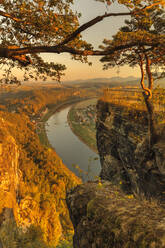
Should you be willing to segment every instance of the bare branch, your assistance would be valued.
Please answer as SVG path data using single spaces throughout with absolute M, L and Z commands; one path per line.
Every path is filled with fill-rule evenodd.
M 63 53 L 67 53 L 75 55 L 90 56 L 100 56 L 113 54 L 115 51 L 119 51 L 125 49 L 142 46 L 149 46 L 153 48 L 158 46 L 161 44 L 157 43 L 153 44 L 154 43 L 145 43 L 134 42 L 124 45 L 117 46 L 107 50 L 101 51 L 103 50 L 78 50 L 74 48 L 65 46 L 58 46 L 60 45 L 52 46 L 44 46 L 30 47 L 20 48 L 16 46 L 9 46 L 8 48 L 0 47 L 0 58 L 6 58 L 19 61 L 21 64 L 25 66 L 32 63 L 32 62 L 28 56 L 25 55 L 29 54 L 46 53 L 56 53 L 58 54 Z
M 129 13 L 105 13 L 105 14 L 101 16 L 97 16 L 97 17 L 84 24 L 77 29 L 72 33 L 65 39 L 64 38 L 64 42 L 63 40 L 59 45 L 64 45 L 71 41 L 72 40 L 79 34 L 90 27 L 101 21 L 105 18 L 115 16 L 113 17 L 118 16 L 126 16 L 131 15 L 131 12 L 127 12 Z M 21 20 L 22 19 L 17 18 L 10 14 L 6 13 L 2 11 L 0 11 L 0 15 L 5 17 L 8 18 L 9 18 L 19 23 L 22 23 L 27 25 L 29 24 L 31 24 L 26 22 Z M 26 33 L 27 33 L 24 29 L 20 28 Z
M 128 13 L 105 13 L 105 14 L 101 16 L 97 16 L 97 17 L 82 25 L 76 30 L 71 34 L 62 42 L 61 41 L 60 45 L 64 45 L 71 41 L 72 40 L 79 34 L 90 27 L 101 21 L 105 18 L 115 16 L 113 17 L 118 16 L 127 16 L 133 14 L 130 12 L 126 12 Z
M 66 46 L 59 45 L 53 46 L 43 46 L 20 48 L 0 48 L 0 57 L 5 57 L 7 56 L 9 58 L 13 56 L 21 55 L 25 54 L 42 53 L 68 53 L 76 55 L 89 56 L 89 55 L 93 56 L 108 55 L 114 53 L 115 51 L 119 51 L 125 49 L 140 46 L 156 47 L 159 46 L 159 43 L 141 42 L 133 42 L 128 44 L 122 45 L 118 45 L 120 46 L 113 47 L 104 51 L 100 50 L 78 50 L 74 48 Z
M 142 9 L 130 12 L 116 13 L 105 13 L 105 14 L 101 16 L 97 16 L 97 17 L 89 21 L 82 25 L 78 28 L 65 39 L 60 43 L 59 42 L 59 46 L 62 46 L 73 40 L 78 35 L 82 32 L 89 28 L 90 27 L 102 21 L 104 18 L 116 16 L 127 16 L 132 15 L 141 10 L 145 10 L 153 7 L 154 6 L 161 4 L 163 4 L 163 1 L 159 1 L 159 2 L 152 4 L 143 8 Z M 23 23 L 25 25 L 29 25 L 30 23 L 25 22 L 18 18 L 17 18 L 10 14 L 6 13 L 2 11 L 0 11 L 0 15 L 13 20 L 19 23 Z M 26 34 L 26 32 L 23 28 L 22 31 L 25 31 Z
M 23 22 L 20 18 L 14 17 L 14 16 L 3 11 L 0 11 L 0 16 L 1 16 L 14 20 L 14 21 L 19 23 L 23 23 Z

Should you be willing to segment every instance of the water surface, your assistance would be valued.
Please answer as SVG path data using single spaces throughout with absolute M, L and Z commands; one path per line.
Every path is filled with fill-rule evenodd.
M 75 135 L 71 130 L 67 122 L 67 116 L 69 109 L 70 111 L 71 105 L 61 110 L 50 117 L 46 124 L 46 132 L 50 143 L 57 153 L 61 158 L 66 166 L 77 175 L 82 177 L 84 181 L 95 179 L 99 174 L 101 169 L 100 164 L 99 156 L 94 152 Z

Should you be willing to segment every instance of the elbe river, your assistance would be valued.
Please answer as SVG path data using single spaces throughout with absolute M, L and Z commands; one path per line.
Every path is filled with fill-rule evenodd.
M 48 139 L 50 143 L 57 153 L 61 158 L 66 166 L 78 176 L 82 178 L 84 181 L 96 179 L 99 175 L 101 169 L 100 162 L 98 154 L 94 152 L 75 135 L 70 128 L 67 120 L 67 116 L 71 106 L 65 108 L 60 110 L 50 117 L 46 123 L 45 127 Z

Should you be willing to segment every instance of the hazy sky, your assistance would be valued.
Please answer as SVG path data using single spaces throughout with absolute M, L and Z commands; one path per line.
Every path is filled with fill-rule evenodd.
M 79 61 L 72 60 L 70 54 L 43 54 L 42 56 L 45 60 L 63 64 L 65 64 L 67 68 L 65 75 L 62 79 L 62 81 L 71 80 L 85 79 L 92 78 L 98 78 L 103 77 L 108 78 L 116 76 L 126 77 L 131 75 L 136 77 L 140 76 L 140 72 L 138 67 L 134 69 L 132 69 L 127 66 L 121 68 L 118 74 L 118 68 L 115 68 L 104 71 L 102 69 L 103 64 L 99 61 L 100 57 L 89 57 L 89 61 L 92 62 L 92 66 L 88 66 L 88 64 L 82 63 Z M 91 27 L 85 31 L 81 33 L 83 38 L 84 39 L 93 45 L 96 50 L 98 47 L 102 42 L 104 38 L 111 38 L 118 30 L 124 23 L 124 17 L 110 17 L 105 19 L 101 22 Z M 124 6 L 113 4 L 107 9 L 107 8 L 103 3 L 97 2 L 94 0 L 75 0 L 76 3 L 74 4 L 73 9 L 78 11 L 82 13 L 82 17 L 80 19 L 80 24 L 84 24 L 86 22 L 99 15 L 103 15 L 106 12 L 128 12 L 128 9 L 124 8 Z M 16 73 L 21 80 L 22 75 L 22 71 L 16 71 Z
M 71 80 L 92 78 L 101 77 L 107 77 L 105 78 L 116 76 L 120 76 L 125 77 L 129 75 L 137 76 L 141 75 L 138 67 L 133 70 L 127 66 L 125 67 L 121 67 L 118 75 L 118 68 L 110 69 L 106 71 L 102 71 L 102 64 L 99 60 L 99 57 L 89 57 L 89 61 L 91 61 L 93 65 L 89 66 L 78 61 L 71 60 L 71 56 L 67 54 L 56 55 L 52 54 L 45 54 L 44 56 L 48 61 L 52 60 L 66 65 L 67 69 L 65 73 L 66 74 L 63 78 L 63 80 Z M 124 22 L 124 17 L 111 17 L 105 19 L 101 22 L 91 27 L 82 33 L 83 38 L 94 45 L 95 49 L 101 44 L 104 38 L 111 38 L 112 35 L 114 35 Z M 88 21 L 97 16 L 105 13 L 106 12 L 118 12 L 122 11 L 128 12 L 128 10 L 121 5 L 113 4 L 107 9 L 103 3 L 97 2 L 93 0 L 76 0 L 73 8 L 78 11 L 82 13 L 82 17 L 80 19 L 80 25 Z

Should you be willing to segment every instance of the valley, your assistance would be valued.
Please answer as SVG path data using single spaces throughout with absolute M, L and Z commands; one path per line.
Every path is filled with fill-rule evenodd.
M 100 84 L 100 88 L 93 88 L 90 92 L 89 88 L 66 87 L 24 87 L 1 93 L 0 108 L 0 120 L 1 124 L 0 143 L 1 159 L 0 168 L 1 172 L 0 177 L 1 181 L 0 186 L 0 215 L 2 220 L 0 230 L 1 242 L 9 242 L 7 233 L 10 225 L 12 235 L 14 229 L 15 235 L 10 238 L 10 242 L 22 242 L 26 248 L 29 242 L 39 244 L 45 248 L 54 247 L 72 247 L 73 226 L 70 219 L 73 213 L 67 195 L 76 186 L 83 183 L 80 178 L 85 171 L 87 178 L 86 190 L 95 189 L 97 198 L 98 191 L 103 189 L 102 198 L 106 193 L 104 189 L 104 180 L 111 183 L 112 195 L 119 194 L 117 189 L 113 189 L 114 185 L 126 193 L 126 196 L 120 196 L 126 202 L 134 198 L 133 192 L 139 190 L 146 194 L 152 193 L 153 181 L 155 186 L 155 196 L 163 194 L 164 162 L 159 163 L 163 158 L 163 134 L 165 106 L 163 88 L 153 94 L 156 106 L 155 121 L 161 135 L 154 149 L 155 158 L 150 160 L 149 169 L 143 164 L 142 173 L 137 167 L 133 168 L 144 177 L 150 173 L 151 180 L 147 182 L 149 187 L 143 183 L 135 180 L 136 176 L 131 172 L 130 167 L 126 167 L 132 160 L 131 156 L 136 150 L 137 162 L 142 155 L 143 140 L 148 131 L 147 115 L 144 109 L 142 99 L 137 91 L 132 92 L 127 89 L 111 89 L 103 88 Z M 86 162 L 81 147 L 76 151 L 71 142 L 63 140 L 64 131 L 57 136 L 54 129 L 48 134 L 46 125 L 51 123 L 55 124 L 59 121 L 59 117 L 55 118 L 67 108 L 70 110 L 63 124 L 59 123 L 59 127 L 66 126 L 67 119 L 73 132 L 79 139 L 93 150 L 95 155 L 93 160 Z M 63 162 L 64 149 L 60 155 L 53 149 L 51 138 L 56 141 L 55 150 L 58 143 L 63 148 L 63 143 L 69 143 L 72 150 L 68 152 L 72 158 L 76 154 L 82 154 L 81 160 L 86 167 L 80 167 L 77 161 L 73 170 L 71 161 L 71 167 L 67 169 L 67 162 Z M 101 165 L 101 172 L 93 167 L 97 177 L 90 178 L 91 166 L 99 160 L 95 151 L 99 154 Z M 83 206 L 90 211 L 87 215 L 94 214 L 90 197 L 89 205 Z M 152 167 L 152 162 L 157 160 L 159 171 L 154 172 L 156 167 Z M 82 192 L 86 193 L 82 185 Z M 18 236 L 18 229 L 22 230 Z M 92 179 L 94 184 L 89 185 Z M 74 205 L 77 209 L 81 206 Z M 77 235 L 77 229 L 75 229 L 75 235 Z M 23 234 L 24 229 L 28 230 Z M 162 157 L 157 155 L 162 153 Z M 82 196 L 75 194 L 76 197 Z
M 6 221 L 1 223 L 0 237 L 3 234 L 1 238 L 2 242 L 9 242 L 10 237 L 8 234 L 8 225 L 11 225 L 11 236 L 13 232 L 12 227 L 16 232 L 10 242 L 23 242 L 25 248 L 31 242 L 35 233 L 34 242 L 40 242 L 40 245 L 47 247 L 51 246 L 56 247 L 60 240 L 64 240 L 73 233 L 73 228 L 69 216 L 65 201 L 66 191 L 79 184 L 82 181 L 72 173 L 63 163 L 61 159 L 53 149 L 46 143 L 47 140 L 38 132 L 44 129 L 44 121 L 63 105 L 86 98 L 86 92 L 72 88 L 44 87 L 28 87 L 22 86 L 22 87 L 4 91 L 1 94 L 0 103 L 1 141 L 0 184 L 1 191 L 0 196 L 0 214 L 3 221 L 4 217 Z M 29 237 L 23 234 L 19 237 L 17 234 L 19 228 L 26 229 L 29 233 Z M 5 218 L 5 217 L 7 212 L 11 213 L 12 218 Z

